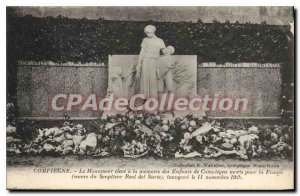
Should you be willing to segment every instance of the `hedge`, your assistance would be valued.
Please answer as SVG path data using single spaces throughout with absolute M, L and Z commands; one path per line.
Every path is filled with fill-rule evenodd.
M 143 29 L 147 24 L 154 24 L 157 28 L 157 35 L 165 41 L 166 45 L 173 45 L 176 49 L 176 54 L 182 55 L 189 54 L 198 55 L 198 62 L 216 62 L 220 63 L 229 62 L 235 63 L 242 62 L 273 63 L 286 63 L 288 60 L 288 37 L 293 35 L 289 32 L 290 26 L 286 25 L 269 25 L 265 23 L 259 24 L 252 24 L 248 23 L 244 24 L 226 22 L 222 23 L 215 21 L 212 23 L 203 23 L 200 19 L 196 22 L 163 22 L 145 21 L 141 22 L 131 21 L 110 21 L 103 19 L 94 20 L 82 19 L 72 19 L 59 16 L 55 18 L 51 17 L 40 18 L 29 16 L 22 17 L 8 17 L 7 22 L 7 39 L 9 52 L 13 53 L 15 59 L 22 60 L 29 60 L 40 61 L 47 60 L 57 62 L 93 62 L 106 63 L 108 59 L 108 54 L 138 54 L 140 49 L 141 40 L 145 37 Z
M 200 19 L 196 23 L 190 22 L 164 22 L 144 21 L 140 22 L 134 21 L 110 21 L 103 19 L 94 20 L 82 19 L 73 19 L 62 17 L 53 17 L 39 18 L 30 16 L 18 17 L 11 8 L 7 8 L 7 98 L 8 102 L 16 103 L 17 70 L 16 61 L 19 60 L 65 62 L 86 62 L 107 63 L 109 54 L 138 54 L 140 49 L 140 44 L 144 36 L 143 29 L 147 24 L 154 24 L 157 28 L 157 35 L 163 39 L 167 45 L 173 45 L 176 49 L 175 54 L 179 55 L 190 54 L 198 55 L 198 62 L 214 62 L 221 63 L 230 62 L 234 63 L 245 62 L 268 63 L 284 63 L 282 71 L 283 81 L 283 93 L 282 106 L 284 110 L 293 110 L 293 94 L 292 89 L 287 87 L 294 83 L 293 74 L 294 66 L 292 60 L 293 48 L 291 45 L 293 38 L 289 25 L 269 25 L 265 23 L 259 24 L 253 24 L 247 23 L 243 24 L 226 22 L 222 23 L 215 21 L 212 23 L 203 23 Z

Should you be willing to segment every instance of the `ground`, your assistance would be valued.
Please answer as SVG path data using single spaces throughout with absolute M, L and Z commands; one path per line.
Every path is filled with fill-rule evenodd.
M 103 158 L 91 159 L 93 158 L 81 158 L 76 156 L 62 157 L 45 157 L 37 156 L 38 157 L 25 156 L 19 157 L 15 156 L 7 157 L 7 163 L 8 169 L 27 167 L 65 167 L 99 167 L 97 168 L 106 167 L 111 167 L 115 168 L 122 167 L 145 168 L 153 167 L 154 166 L 158 168 L 163 167 L 173 167 L 177 165 L 184 164 L 197 164 L 201 163 L 214 164 L 218 163 L 221 164 L 227 163 L 244 164 L 278 164 L 284 166 L 289 166 L 293 165 L 293 162 L 289 160 L 254 160 L 248 161 L 250 160 L 222 159 L 213 159 L 191 158 L 186 159 L 182 158 L 178 159 L 173 158 L 169 159 L 162 159 L 160 158 L 156 159 L 151 157 L 134 159 L 128 158 L 109 157 Z

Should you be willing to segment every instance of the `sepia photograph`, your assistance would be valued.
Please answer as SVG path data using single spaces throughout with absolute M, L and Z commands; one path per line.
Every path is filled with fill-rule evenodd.
M 6 6 L 6 189 L 11 190 L 278 190 L 295 191 L 295 45 L 294 18 L 294 6 L 123 6 Z

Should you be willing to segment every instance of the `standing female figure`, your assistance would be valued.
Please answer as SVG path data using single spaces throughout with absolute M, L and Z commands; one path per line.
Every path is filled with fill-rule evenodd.
M 156 28 L 152 25 L 149 25 L 144 28 L 144 31 L 147 36 L 147 37 L 143 39 L 141 46 L 141 50 L 139 56 L 136 75 L 136 79 L 141 81 L 140 82 L 140 92 L 138 93 L 145 95 L 145 99 L 152 98 L 158 98 L 158 93 L 157 74 L 156 70 L 157 66 L 157 61 L 160 56 L 160 50 L 166 47 L 163 40 L 159 38 L 155 35 Z

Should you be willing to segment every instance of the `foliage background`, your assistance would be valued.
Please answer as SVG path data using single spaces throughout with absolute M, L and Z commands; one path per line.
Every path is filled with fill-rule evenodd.
M 290 25 L 269 25 L 265 23 L 259 24 L 253 24 L 247 23 L 243 24 L 226 22 L 222 23 L 215 21 L 212 23 L 203 23 L 200 19 L 196 22 L 165 22 L 143 21 L 139 22 L 133 21 L 109 21 L 102 18 L 97 20 L 79 19 L 73 19 L 61 17 L 51 17 L 39 18 L 30 16 L 18 17 L 14 12 L 13 8 L 7 8 L 7 89 L 8 101 L 16 102 L 17 69 L 16 60 L 66 62 L 86 62 L 107 63 L 109 54 L 138 54 L 140 49 L 140 43 L 145 36 L 143 30 L 146 25 L 153 24 L 158 28 L 156 34 L 165 41 L 166 45 L 171 45 L 175 47 L 177 55 L 193 54 L 198 56 L 198 63 L 205 62 L 216 62 L 220 64 L 227 62 L 235 63 L 244 62 L 269 63 L 281 63 L 284 65 L 282 70 L 283 80 L 283 92 L 289 95 L 286 96 L 294 98 L 290 85 L 293 81 L 293 55 L 293 35 L 290 31 Z M 281 104 L 290 111 L 294 105 L 289 103 L 288 98 Z
M 95 20 L 79 19 L 73 19 L 61 17 L 56 18 L 52 17 L 38 18 L 30 16 L 16 17 L 9 21 L 7 30 L 8 40 L 18 60 L 30 60 L 39 61 L 48 60 L 56 62 L 103 62 L 107 64 L 108 54 L 138 54 L 140 49 L 140 44 L 145 35 L 143 31 L 144 27 L 149 24 L 154 24 L 157 28 L 156 34 L 165 41 L 166 45 L 174 45 L 177 55 L 193 54 L 198 55 L 198 63 L 205 62 L 215 62 L 219 63 L 232 62 L 283 63 L 287 62 L 288 52 L 288 37 L 292 36 L 290 32 L 290 26 L 280 26 L 263 24 L 252 24 L 248 23 L 244 24 L 226 22 L 222 23 L 215 21 L 212 23 L 202 23 L 201 19 L 197 23 L 189 22 L 159 22 L 147 21 L 143 22 L 129 21 L 109 21 L 102 19 Z

